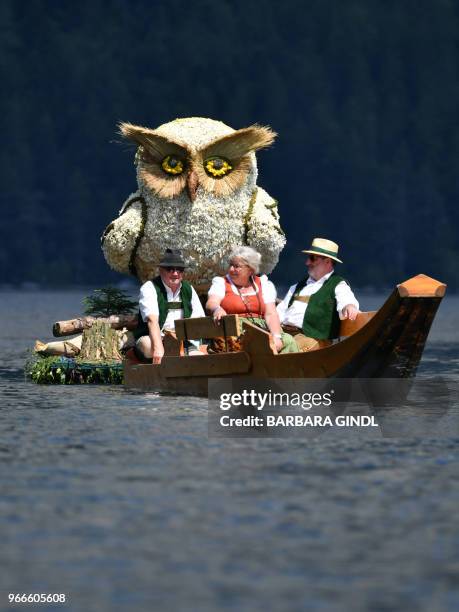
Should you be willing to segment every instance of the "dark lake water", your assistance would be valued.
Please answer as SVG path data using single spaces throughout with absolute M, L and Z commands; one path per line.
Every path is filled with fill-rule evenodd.
M 80 314 L 81 292 L 1 292 L 0 409 L 0 609 L 119 611 L 212 611 L 216 610 L 285 611 L 431 611 L 459 609 L 459 430 L 453 425 L 447 435 L 393 439 L 371 434 L 326 433 L 314 439 L 209 439 L 207 432 L 207 400 L 131 393 L 120 387 L 37 386 L 25 381 L 22 370 L 26 351 L 38 339 L 51 339 L 51 323 Z M 439 310 L 418 375 L 425 380 L 440 375 L 455 389 L 459 379 L 459 297 L 447 297 Z M 8 593 L 66 593 L 66 604 L 8 605 Z M 362 309 L 373 309 L 382 303 L 383 297 L 362 296 Z M 451 410 L 457 411 L 456 395 Z

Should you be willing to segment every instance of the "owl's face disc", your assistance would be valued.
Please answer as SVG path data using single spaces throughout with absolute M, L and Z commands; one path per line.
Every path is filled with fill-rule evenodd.
M 249 182 L 255 183 L 257 172 L 255 154 L 255 150 L 268 146 L 273 142 L 275 135 L 269 128 L 256 125 L 239 130 L 235 130 L 221 122 L 203 118 L 177 119 L 153 129 L 123 123 L 120 128 L 122 134 L 139 145 L 136 158 L 139 187 L 145 193 L 152 192 L 161 198 L 174 199 L 184 192 L 188 195 L 189 200 L 193 202 L 199 189 L 217 197 L 225 198 L 235 193 Z

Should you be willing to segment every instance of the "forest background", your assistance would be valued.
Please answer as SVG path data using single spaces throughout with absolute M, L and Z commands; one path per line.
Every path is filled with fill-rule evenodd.
M 116 134 L 116 123 L 122 120 L 154 127 L 177 117 L 202 116 L 218 119 L 237 129 L 255 123 L 268 124 L 280 134 L 273 148 L 258 154 L 259 184 L 277 199 L 288 243 L 272 278 L 287 285 L 305 271 L 300 249 L 307 248 L 313 235 L 337 240 L 344 263 L 343 274 L 359 287 L 383 288 L 422 271 L 459 289 L 459 123 L 459 1 L 450 0 L 286 0 L 282 2 L 226 0 L 161 1 L 143 0 L 26 0 L 0 1 L 1 164 L 0 284 L 86 285 L 120 281 L 124 278 L 108 269 L 98 241 L 106 225 L 115 218 L 126 197 L 136 189 L 133 152 Z

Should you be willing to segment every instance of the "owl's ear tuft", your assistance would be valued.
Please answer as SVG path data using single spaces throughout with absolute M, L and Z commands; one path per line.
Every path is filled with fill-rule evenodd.
M 254 151 L 271 146 L 276 138 L 278 134 L 268 126 L 263 126 L 256 124 L 249 127 L 239 130 L 235 133 L 241 137 L 242 142 L 245 142 L 246 146 L 250 148 L 250 151 Z
M 188 152 L 185 148 L 170 140 L 164 136 L 157 133 L 153 130 L 149 128 L 135 125 L 125 122 L 119 122 L 118 127 L 120 135 L 140 146 L 151 156 L 151 161 L 159 163 L 166 156 L 172 154 L 179 155 L 182 159 L 186 159 Z
M 270 127 L 255 124 L 249 127 L 238 130 L 228 135 L 214 141 L 203 150 L 203 156 L 206 157 L 213 155 L 219 155 L 228 159 L 235 161 L 239 160 L 250 153 L 263 148 L 269 147 L 274 141 L 277 135 Z
M 252 164 L 249 154 L 257 150 L 271 146 L 277 134 L 268 127 L 254 125 L 237 131 L 215 140 L 199 152 L 199 158 L 194 161 L 194 168 L 199 178 L 200 183 L 206 191 L 222 197 L 228 196 L 244 185 L 251 170 Z M 205 169 L 205 160 L 216 157 L 226 161 L 231 165 L 231 171 L 223 176 L 215 177 L 208 176 Z
M 143 142 L 147 136 L 154 132 L 149 128 L 132 124 L 128 122 L 119 122 L 117 128 L 118 126 L 118 131 L 121 136 L 138 144 L 143 144 Z

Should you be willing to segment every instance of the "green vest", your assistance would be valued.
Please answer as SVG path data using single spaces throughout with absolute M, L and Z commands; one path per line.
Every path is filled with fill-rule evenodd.
M 302 330 L 305 336 L 317 339 L 332 339 L 339 337 L 340 322 L 339 315 L 336 309 L 335 288 L 344 279 L 333 272 L 319 290 L 310 297 L 305 313 L 303 321 Z M 290 307 L 294 300 L 299 294 L 307 282 L 307 277 L 298 283 L 290 300 L 288 306 Z
M 169 310 L 176 309 L 183 309 L 184 313 L 184 318 L 190 318 L 192 311 L 192 285 L 186 281 L 182 281 L 180 292 L 180 302 L 168 302 L 166 289 L 162 281 L 160 275 L 151 281 L 156 291 L 158 304 L 159 316 L 159 326 L 161 330 L 168 315 Z M 137 340 L 140 336 L 149 335 L 148 323 L 143 321 L 139 311 L 137 328 L 132 332 Z

